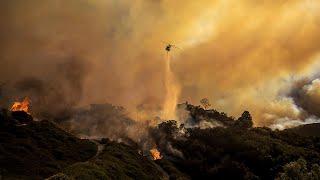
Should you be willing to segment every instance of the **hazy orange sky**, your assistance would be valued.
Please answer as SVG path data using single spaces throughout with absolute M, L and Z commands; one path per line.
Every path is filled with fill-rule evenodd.
M 155 106 L 163 104 L 164 90 L 165 54 L 164 50 L 165 42 L 172 42 L 181 48 L 172 54 L 172 69 L 181 87 L 180 102 L 188 101 L 197 104 L 201 98 L 208 97 L 214 108 L 238 117 L 243 110 L 248 110 L 253 114 L 255 125 L 267 125 L 280 118 L 301 119 L 301 109 L 295 104 L 293 99 L 287 96 L 296 80 L 307 78 L 311 80 L 318 79 L 320 54 L 320 0 L 270 0 L 266 1 L 248 0 L 134 0 L 27 0 L 1 0 L 0 5 L 0 82 L 14 82 L 30 77 L 37 78 L 59 88 L 59 97 L 64 96 L 76 105 L 106 102 L 122 105 L 132 110 L 140 103 L 148 103 Z M 320 97 L 320 88 L 314 83 L 315 92 L 312 96 Z M 70 62 L 75 65 L 65 66 Z M 65 67 L 69 73 L 60 73 L 65 71 Z M 74 94 L 78 95 L 72 100 Z

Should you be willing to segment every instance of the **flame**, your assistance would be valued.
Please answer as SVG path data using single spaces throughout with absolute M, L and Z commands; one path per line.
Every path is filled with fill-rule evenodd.
M 10 110 L 13 111 L 23 111 L 29 114 L 30 114 L 29 110 L 30 102 L 31 102 L 29 98 L 27 97 L 26 96 L 22 102 L 14 102 L 13 105 L 12 105 Z
M 157 150 L 159 149 L 154 148 L 150 150 L 150 153 L 153 159 L 153 160 L 157 160 L 162 159 L 161 153 Z

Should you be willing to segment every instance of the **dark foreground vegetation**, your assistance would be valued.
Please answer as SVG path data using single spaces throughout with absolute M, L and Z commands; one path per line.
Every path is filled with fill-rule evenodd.
M 153 161 L 146 157 L 139 154 L 137 150 L 127 145 L 121 143 L 111 142 L 109 141 L 104 144 L 104 148 L 100 154 L 96 157 L 89 161 L 84 163 L 77 163 L 65 169 L 62 173 L 67 177 L 71 179 L 155 179 L 166 179 L 166 173 L 162 171 L 160 167 L 156 165 Z
M 192 121 L 196 124 L 204 120 L 209 121 L 218 121 L 222 126 L 202 129 L 198 128 L 182 128 L 174 121 L 169 121 L 159 124 L 157 128 L 153 129 L 151 132 L 165 158 L 157 162 L 161 165 L 165 163 L 161 161 L 169 160 L 176 169 L 194 179 L 320 179 L 320 128 L 319 124 L 308 125 L 282 131 L 273 131 L 268 128 L 256 128 L 252 127 L 252 121 L 250 113 L 246 111 L 237 119 L 229 117 L 224 113 L 220 113 L 215 110 L 205 110 L 198 106 L 188 105 L 186 107 L 192 117 Z
M 153 128 L 149 129 L 148 136 L 162 154 L 162 159 L 154 161 L 141 148 L 142 144 L 133 146 L 104 139 L 92 141 L 80 139 L 71 134 L 64 131 L 49 121 L 32 121 L 32 117 L 22 113 L 13 113 L 3 110 L 0 114 L 0 174 L 2 179 L 42 179 L 46 178 L 53 179 L 315 179 L 320 179 L 320 128 L 319 124 L 307 125 L 282 131 L 273 131 L 268 128 L 254 128 L 250 114 L 247 110 L 238 118 L 229 117 L 224 113 L 220 113 L 215 110 L 206 110 L 198 106 L 189 105 L 185 107 L 191 118 L 187 121 L 192 121 L 192 129 L 185 125 L 179 125 L 173 120 L 164 122 Z M 212 122 L 217 127 L 203 128 L 197 126 L 202 121 Z
M 121 143 L 112 142 L 107 139 L 96 142 L 88 140 L 80 139 L 64 131 L 51 122 L 45 120 L 41 121 L 27 121 L 23 119 L 31 116 L 23 112 L 17 113 L 20 115 L 3 110 L 0 114 L 0 179 L 42 179 L 50 177 L 52 179 L 128 179 L 132 178 L 137 179 L 158 179 L 166 177 L 166 173 L 156 164 L 148 158 L 139 154 L 137 149 Z M 98 150 L 101 146 L 104 148 Z
M 10 112 L 3 110 L 0 114 L 0 174 L 2 178 L 25 179 L 41 179 L 49 176 L 76 162 L 87 160 L 95 154 L 97 150 L 95 144 L 87 140 L 82 140 L 62 130 L 52 123 L 45 120 L 37 122 L 36 121 L 32 121 L 27 124 L 19 124 L 21 117 L 28 117 L 23 111 L 21 116 L 16 116 Z
M 171 144 L 175 151 L 170 151 L 164 147 L 160 151 L 164 152 L 165 159 L 170 159 L 174 167 L 184 173 L 189 175 L 192 179 L 273 179 L 282 177 L 295 178 L 298 173 L 301 177 L 304 172 L 303 179 L 320 179 L 320 139 L 316 137 L 310 137 L 306 138 L 290 132 L 275 132 L 265 128 L 256 128 L 244 129 L 219 127 L 208 129 L 200 129 L 198 128 L 188 129 L 184 136 L 174 135 L 178 133 L 178 129 L 172 122 L 165 122 L 167 123 L 157 130 L 160 131 L 172 132 L 166 137 L 167 143 Z M 181 157 L 177 156 L 177 151 L 184 156 Z M 161 129 L 165 126 L 165 130 Z

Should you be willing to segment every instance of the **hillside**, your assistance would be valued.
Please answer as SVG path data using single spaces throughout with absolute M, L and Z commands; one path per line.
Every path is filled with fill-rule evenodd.
M 4 110 L 0 115 L 0 170 L 2 177 L 20 178 L 41 179 L 55 173 L 68 166 L 76 162 L 87 160 L 95 154 L 97 150 L 95 144 L 87 140 L 81 140 L 57 127 L 52 123 L 46 120 L 37 122 L 33 121 L 27 124 L 23 125 L 16 124 L 16 119 L 8 112 Z
M 293 128 L 285 130 L 285 131 L 297 133 L 297 134 L 305 136 L 309 136 L 320 137 L 320 123 L 317 123 L 313 124 L 309 124 L 303 125 Z
M 209 129 L 197 129 L 199 128 L 188 129 L 187 136 L 182 136 L 185 138 L 165 138 L 175 151 L 169 151 L 166 149 L 159 149 L 167 158 L 171 159 L 176 168 L 182 172 L 187 174 L 194 179 L 273 179 L 279 175 L 283 170 L 284 166 L 301 158 L 306 160 L 309 167 L 320 162 L 319 143 L 319 139 L 312 140 L 300 138 L 300 143 L 296 144 L 292 143 L 292 137 L 287 138 L 279 134 L 268 129 L 258 128 L 249 129 L 247 130 L 217 127 Z M 179 152 L 183 155 L 182 159 L 173 152 Z
M 20 111 L 19 116 L 12 116 L 18 113 L 13 113 L 3 110 L 0 114 L 0 174 L 2 178 L 17 179 L 43 179 L 49 177 L 54 178 L 61 175 L 67 178 L 86 179 L 114 179 L 120 177 L 127 179 L 133 178 L 136 179 L 166 179 L 167 175 L 161 168 L 148 158 L 139 154 L 137 149 L 121 143 L 112 142 L 105 139 L 101 141 L 92 141 L 78 138 L 57 127 L 56 125 L 46 120 L 40 121 L 26 121 L 25 118 L 30 116 Z M 19 123 L 24 121 L 24 124 Z
M 138 150 L 124 144 L 109 141 L 104 144 L 104 148 L 100 154 L 96 157 L 87 162 L 76 163 L 70 166 L 65 169 L 60 173 L 55 176 L 51 177 L 51 179 L 55 179 L 57 177 L 62 176 L 68 179 L 155 179 L 153 180 L 162 179 L 168 179 L 167 174 L 158 166 L 154 162 L 148 158 L 138 153 Z
M 232 122 L 224 113 L 219 113 L 214 110 L 204 110 L 200 107 L 196 107 L 189 105 L 187 109 L 194 119 L 216 121 L 224 125 L 212 128 L 205 128 L 197 127 L 181 129 L 175 121 L 169 121 L 159 124 L 152 132 L 154 138 L 160 151 L 165 159 L 170 160 L 174 167 L 194 179 L 271 179 L 287 177 L 288 179 L 293 178 L 298 174 L 302 177 L 297 179 L 316 179 L 320 178 L 320 139 L 316 137 L 306 137 L 290 131 L 273 131 L 268 128 L 253 128 L 249 112 L 245 111 L 242 116 Z
M 55 124 L 45 120 L 41 121 L 33 121 L 31 116 L 23 112 L 14 113 L 3 110 L 0 114 L 0 170 L 2 178 L 17 179 L 137 179 L 267 179 L 290 179 L 300 176 L 296 179 L 320 179 L 320 137 L 307 137 L 302 133 L 296 132 L 308 132 L 310 127 L 316 129 L 317 124 L 283 131 L 273 131 L 268 128 L 258 128 L 252 127 L 252 119 L 249 112 L 245 111 L 237 120 L 214 110 L 205 110 L 197 106 L 188 105 L 186 110 L 190 112 L 191 119 L 187 123 L 193 122 L 194 126 L 186 127 L 173 120 L 163 122 L 154 127 L 149 127 L 148 135 L 144 142 L 134 142 L 130 145 L 113 141 L 106 138 L 99 140 L 88 140 L 80 139 L 56 126 Z M 149 143 L 155 145 L 160 152 L 162 158 L 154 161 L 150 159 L 149 149 L 143 147 Z M 196 125 L 205 120 L 216 125 L 217 121 L 222 125 L 206 128 Z

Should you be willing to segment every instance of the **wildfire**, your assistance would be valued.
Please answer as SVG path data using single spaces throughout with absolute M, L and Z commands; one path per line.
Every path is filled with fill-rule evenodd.
M 22 102 L 14 102 L 13 105 L 12 105 L 10 110 L 13 111 L 23 111 L 29 114 L 30 114 L 29 110 L 30 102 L 31 102 L 29 98 L 27 97 L 26 96 Z
M 155 148 L 154 148 L 150 150 L 150 153 L 154 161 L 155 160 L 162 159 L 161 153 Z

